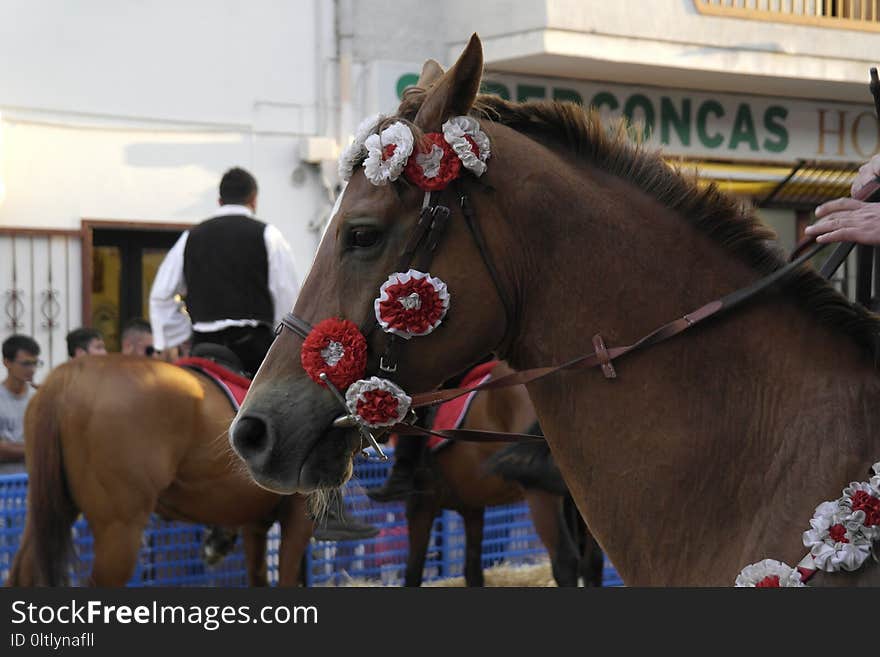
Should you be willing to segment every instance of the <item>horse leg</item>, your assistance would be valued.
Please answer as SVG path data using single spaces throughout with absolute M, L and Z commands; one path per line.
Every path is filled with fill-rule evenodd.
M 306 497 L 302 495 L 292 495 L 281 502 L 280 522 L 281 536 L 279 551 L 279 586 L 296 586 L 305 584 L 305 557 L 313 531 L 314 524 L 308 514 Z
M 482 544 L 484 529 L 484 508 L 461 511 L 464 522 L 466 540 L 465 563 L 465 582 L 467 587 L 484 587 L 484 576 L 482 566 Z
M 424 501 L 415 501 L 413 496 L 407 501 L 406 514 L 408 529 L 408 541 L 409 547 L 405 575 L 404 585 L 408 587 L 421 587 L 425 561 L 433 523 L 438 511 L 435 506 L 425 504 Z
M 264 522 L 256 522 L 244 526 L 241 530 L 249 587 L 263 587 L 268 586 L 268 580 L 266 550 L 267 546 L 267 536 L 269 528 Z
M 553 577 L 559 587 L 572 587 L 578 585 L 579 552 L 568 530 L 563 513 L 563 507 L 558 496 L 540 489 L 526 489 L 525 498 L 530 510 L 531 518 L 536 530 L 550 557 Z
M 563 499 L 563 513 L 567 521 L 567 524 L 580 547 L 579 553 L 580 561 L 579 571 L 585 587 L 602 587 L 604 572 L 604 553 L 596 540 L 590 531 L 575 504 L 570 494 Z
M 113 520 L 105 524 L 90 523 L 94 537 L 94 562 L 90 579 L 90 585 L 98 587 L 123 587 L 131 577 L 135 569 L 141 545 L 143 533 L 149 519 L 149 514 L 137 516 L 130 520 Z
M 584 549 L 582 552 L 581 565 L 581 575 L 583 580 L 584 586 L 591 587 L 603 587 L 604 565 L 604 553 L 598 543 L 584 523 L 583 531 Z

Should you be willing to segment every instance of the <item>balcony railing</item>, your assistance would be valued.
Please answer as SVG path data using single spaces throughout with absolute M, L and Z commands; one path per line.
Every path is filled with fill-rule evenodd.
M 700 14 L 841 29 L 849 29 L 867 31 L 880 31 L 880 0 L 694 0 L 695 7 Z

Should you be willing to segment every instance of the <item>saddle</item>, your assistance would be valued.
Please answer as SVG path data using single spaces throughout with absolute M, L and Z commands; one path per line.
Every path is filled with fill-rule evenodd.
M 241 359 L 229 348 L 221 344 L 207 343 L 198 343 L 190 352 L 190 356 L 200 358 L 208 359 L 241 376 L 248 378 Z
M 241 361 L 230 349 L 222 345 L 207 343 L 202 343 L 193 348 L 191 356 L 177 360 L 174 364 L 194 371 L 199 372 L 211 380 L 225 394 L 231 405 L 234 412 L 238 411 L 250 386 L 251 380 L 245 376 Z
M 460 428 L 467 415 L 476 392 L 472 392 L 427 409 L 418 409 L 427 411 L 420 419 L 422 424 L 434 431 L 454 430 Z M 471 388 L 488 381 L 491 377 L 491 372 L 499 361 L 486 358 L 477 365 L 459 376 L 444 383 L 443 388 Z M 427 444 L 432 453 L 448 445 L 450 441 L 446 438 L 436 435 L 430 435 Z M 398 434 L 392 434 L 389 441 L 396 446 Z

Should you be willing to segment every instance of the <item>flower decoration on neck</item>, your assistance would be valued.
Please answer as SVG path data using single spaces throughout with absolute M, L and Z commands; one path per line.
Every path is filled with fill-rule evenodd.
M 849 516 L 856 524 L 862 534 L 871 541 L 880 540 L 880 475 L 876 475 L 868 482 L 853 482 L 843 490 L 843 495 L 840 501 L 841 507 L 849 512 Z M 874 466 L 876 471 L 880 472 L 880 464 Z
M 794 569 L 781 562 L 771 559 L 764 559 L 763 561 L 750 565 L 743 569 L 734 582 L 736 587 L 775 588 L 784 587 L 803 587 L 804 585 L 798 572 Z
M 876 554 L 876 543 L 880 543 L 880 461 L 872 465 L 874 475 L 866 482 L 852 482 L 844 489 L 841 497 L 833 501 L 826 501 L 816 507 L 809 529 L 802 534 L 802 542 L 810 551 L 797 566 L 796 574 L 803 580 L 808 579 L 817 571 L 836 572 L 841 570 L 854 571 L 860 568 L 871 554 Z M 736 586 L 758 586 L 758 582 L 764 582 L 763 586 L 784 586 L 783 581 L 790 577 L 791 568 L 770 558 L 761 562 L 747 566 L 736 579 Z
M 412 337 L 428 335 L 440 325 L 449 307 L 450 299 L 446 284 L 441 280 L 426 273 L 411 269 L 404 273 L 393 273 L 380 288 L 380 293 L 373 303 L 377 321 L 383 330 L 408 340 Z
M 871 541 L 860 531 L 863 523 L 838 501 L 824 502 L 817 506 L 813 517 L 810 521 L 811 529 L 803 533 L 803 544 L 809 548 L 815 562 L 819 569 L 830 572 L 842 569 L 850 571 L 858 569 L 869 555 L 871 550 Z

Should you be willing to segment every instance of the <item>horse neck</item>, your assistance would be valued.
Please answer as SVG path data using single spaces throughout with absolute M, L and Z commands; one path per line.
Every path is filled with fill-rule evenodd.
M 741 567 L 767 556 L 796 563 L 804 553 L 799 539 L 819 501 L 836 498 L 848 481 L 865 478 L 863 470 L 880 456 L 880 420 L 876 412 L 877 379 L 853 340 L 821 326 L 808 313 L 777 293 L 665 342 L 617 361 L 618 379 L 607 381 L 598 369 L 558 373 L 529 389 L 554 454 L 583 515 L 627 583 L 731 583 Z M 629 344 L 663 324 L 760 278 L 759 274 L 686 221 L 633 186 L 599 171 L 569 170 L 543 178 L 536 205 L 522 205 L 521 257 L 532 273 L 518 278 L 524 310 L 519 340 L 509 360 L 517 369 L 556 364 L 593 350 L 590 337 L 599 332 L 609 346 Z M 510 214 L 526 200 L 513 193 Z M 857 413 L 858 423 L 845 423 Z

